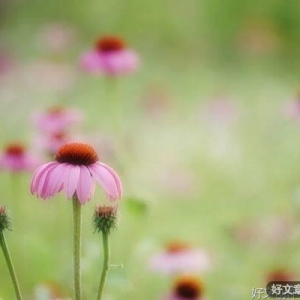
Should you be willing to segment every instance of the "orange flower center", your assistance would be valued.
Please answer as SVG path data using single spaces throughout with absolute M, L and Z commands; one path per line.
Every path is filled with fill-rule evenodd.
M 189 299 L 197 299 L 202 295 L 203 291 L 203 287 L 202 285 L 197 278 L 188 276 L 187 276 L 180 278 L 177 282 L 175 288 L 175 295 L 180 298 Z
M 55 156 L 56 161 L 60 163 L 67 163 L 75 165 L 83 165 L 87 166 L 93 164 L 98 161 L 98 157 L 96 151 L 90 145 L 82 143 L 70 143 L 62 146 L 58 151 Z
M 125 43 L 121 38 L 114 36 L 105 36 L 101 38 L 96 42 L 96 49 L 101 52 L 110 52 L 119 51 L 125 48 Z
M 97 217 L 107 218 L 112 216 L 117 214 L 117 209 L 116 207 L 108 206 L 96 206 L 95 211 Z
M 15 143 L 17 144 L 12 144 L 7 146 L 5 151 L 6 153 L 11 155 L 20 156 L 24 154 L 25 150 L 25 148 L 20 144 L 19 144 Z
M 51 115 L 58 115 L 65 111 L 65 108 L 61 106 L 52 106 L 54 107 L 50 107 L 48 110 L 48 113 Z
M 173 242 L 169 244 L 168 244 L 166 248 L 167 252 L 170 253 L 177 253 L 184 252 L 190 249 L 189 245 L 183 242 Z

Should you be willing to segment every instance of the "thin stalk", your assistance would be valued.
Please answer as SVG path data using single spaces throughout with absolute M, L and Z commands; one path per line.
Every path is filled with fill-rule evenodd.
M 1 232 L 0 235 L 0 244 L 6 261 L 9 271 L 14 288 L 16 296 L 18 300 L 22 300 L 22 298 L 20 290 L 18 281 L 16 275 L 15 271 L 9 251 L 4 237 L 3 232 Z
M 109 234 L 108 232 L 104 232 L 103 230 L 102 234 L 103 242 L 103 255 L 104 255 L 102 271 L 100 281 L 97 297 L 96 299 L 99 300 L 103 299 L 102 298 L 103 291 L 105 284 L 107 276 L 109 269 L 110 253 Z
M 80 266 L 81 248 L 81 222 L 82 224 L 81 215 L 81 205 L 76 196 L 74 196 L 73 199 L 73 215 L 74 229 L 73 248 L 74 252 L 73 252 L 74 274 L 74 278 L 75 300 L 81 300 L 81 270 Z

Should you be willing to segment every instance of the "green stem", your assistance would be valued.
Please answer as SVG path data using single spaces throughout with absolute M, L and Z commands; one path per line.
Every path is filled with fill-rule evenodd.
M 81 237 L 81 205 L 76 196 L 74 196 L 73 199 L 73 212 L 74 230 L 73 234 L 74 234 L 73 244 L 74 249 L 73 256 L 74 254 L 73 260 L 74 258 L 73 264 L 74 262 L 74 280 L 75 296 L 75 300 L 81 300 L 81 273 L 80 269 Z
M 109 233 L 107 232 L 102 232 L 103 244 L 104 256 L 102 272 L 100 282 L 97 296 L 97 300 L 101 300 L 102 298 L 103 291 L 107 276 L 109 269 L 110 251 L 109 237 Z
M 3 232 L 1 232 L 0 235 L 0 244 L 6 261 L 9 271 L 12 281 L 15 291 L 17 299 L 20 300 L 22 300 L 22 296 L 21 295 L 19 286 L 18 282 L 14 268 L 10 254 L 4 237 Z

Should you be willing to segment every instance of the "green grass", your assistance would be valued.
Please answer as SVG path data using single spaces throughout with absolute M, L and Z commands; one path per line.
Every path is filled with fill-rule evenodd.
M 121 219 L 119 229 L 112 236 L 112 264 L 124 264 L 123 269 L 110 270 L 106 292 L 113 299 L 149 300 L 161 298 L 172 287 L 172 279 L 152 273 L 147 268 L 148 258 L 170 240 L 186 240 L 197 247 L 207 248 L 212 254 L 214 265 L 212 270 L 203 277 L 209 299 L 251 299 L 251 287 L 265 287 L 265 273 L 272 268 L 283 266 L 300 274 L 297 234 L 279 245 L 261 241 L 258 236 L 256 243 L 240 244 L 229 233 L 232 227 L 250 223 L 260 226 L 275 216 L 283 216 L 297 224 L 299 209 L 295 194 L 299 188 L 299 169 L 297 163 L 300 158 L 299 123 L 283 119 L 281 108 L 285 101 L 294 96 L 299 84 L 296 57 L 289 62 L 273 57 L 225 60 L 207 59 L 189 47 L 194 46 L 196 34 L 191 31 L 193 26 L 186 18 L 193 9 L 193 2 L 188 3 L 179 19 L 188 35 L 181 32 L 182 28 L 173 25 L 176 15 L 164 19 L 164 26 L 154 23 L 150 16 L 140 24 L 142 29 L 153 23 L 147 39 L 137 29 L 132 19 L 127 21 L 125 11 L 140 21 L 147 10 L 139 18 L 133 13 L 138 1 L 131 1 L 125 9 L 117 8 L 124 28 L 108 18 L 102 21 L 101 32 L 114 30 L 128 35 L 133 30 L 133 44 L 141 53 L 143 64 L 140 72 L 130 77 L 118 79 L 115 96 L 123 105 L 125 118 L 123 126 L 125 137 L 116 132 L 112 123 L 113 115 L 103 79 L 89 77 L 76 70 L 77 80 L 72 89 L 63 94 L 41 90 L 26 86 L 17 73 L 11 82 L 3 82 L 0 92 L 0 115 L 1 119 L 0 144 L 19 139 L 29 144 L 34 132 L 29 119 L 33 110 L 46 108 L 54 103 L 61 103 L 82 109 L 86 116 L 81 132 L 82 136 L 105 133 L 111 134 L 116 146 L 117 161 L 109 158 L 107 162 L 120 172 L 124 184 L 125 200 L 120 202 Z M 16 179 L 1 171 L 0 175 L 1 203 L 6 205 L 13 219 L 13 232 L 5 233 L 25 299 L 31 299 L 34 286 L 43 281 L 52 280 L 60 283 L 68 294 L 72 296 L 72 204 L 61 196 L 46 202 L 37 199 L 29 193 L 30 175 L 25 174 Z M 96 10 L 90 18 L 91 8 L 81 11 L 81 5 L 57 16 L 58 4 L 54 1 L 53 8 L 33 0 L 31 6 L 15 6 L 2 35 L 23 63 L 45 58 L 35 47 L 33 41 L 39 25 L 55 18 L 78 22 L 79 42 L 66 59 L 67 63 L 77 67 L 77 58 L 99 31 L 95 26 Z M 83 207 L 83 285 L 84 299 L 95 299 L 100 275 L 102 254 L 101 235 L 93 233 L 92 216 L 95 204 L 104 197 L 99 187 L 94 199 Z M 237 103 L 239 118 L 228 130 L 213 130 L 198 114 L 214 95 L 219 93 L 227 95 Z M 170 110 L 158 121 L 141 110 L 141 103 L 146 92 L 158 86 L 165 88 L 170 100 Z M 162 175 L 182 168 L 190 174 L 194 183 L 190 192 L 177 193 L 164 186 L 160 179 Z M 5 300 L 13 299 L 14 295 L 4 260 L 0 255 L 0 296 Z M 146 202 L 147 210 L 139 214 L 129 209 L 125 199 L 136 196 Z M 110 7 L 117 4 L 112 2 L 101 13 L 110 12 Z M 155 1 L 151 10 L 154 14 L 158 5 Z M 164 16 L 164 10 L 160 8 L 157 14 Z M 171 46 L 174 40 L 179 44 L 178 48 Z M 166 42 L 160 47 L 159 41 Z

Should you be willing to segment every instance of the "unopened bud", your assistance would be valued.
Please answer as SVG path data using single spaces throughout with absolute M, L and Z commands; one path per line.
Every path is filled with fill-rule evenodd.
M 118 220 L 117 207 L 109 206 L 102 206 L 98 205 L 95 209 L 94 217 L 93 222 L 95 227 L 95 231 L 108 233 L 112 230 L 116 229 L 118 224 Z
M 7 213 L 6 208 L 5 206 L 0 206 L 0 233 L 6 229 L 11 230 L 11 226 L 10 219 Z

